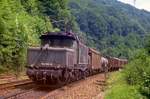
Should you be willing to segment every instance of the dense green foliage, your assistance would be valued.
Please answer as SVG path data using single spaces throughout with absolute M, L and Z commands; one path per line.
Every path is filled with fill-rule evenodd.
M 80 28 L 80 30 L 86 33 L 88 40 L 88 45 L 95 47 L 105 54 L 118 57 L 127 57 L 132 56 L 132 54 L 135 49 L 142 48 L 144 44 L 145 35 L 147 35 L 150 31 L 149 29 L 150 25 L 150 13 L 143 10 L 139 10 L 129 5 L 121 3 L 116 0 L 70 0 L 69 6 L 70 6 L 72 14 L 75 16 Z
M 59 20 L 59 18 L 64 19 L 68 22 L 69 18 L 68 17 L 71 17 L 71 13 L 70 16 L 69 16 L 69 12 L 67 9 L 67 1 L 55 0 L 0 0 L 0 71 L 3 71 L 7 69 L 9 70 L 10 68 L 16 70 L 14 71 L 18 71 L 25 65 L 26 59 L 26 51 L 28 46 L 35 46 L 39 45 L 39 37 L 42 33 L 50 31 L 54 31 L 58 30 L 56 26 L 56 28 L 54 27 L 53 29 L 53 23 L 54 23 L 50 15 L 55 16 L 53 17 L 58 18 L 55 20 Z M 54 14 L 50 11 L 51 9 L 58 15 Z
M 128 84 L 133 85 L 137 85 L 139 88 L 138 89 L 144 96 L 149 97 L 150 97 L 150 57 L 147 52 L 148 51 L 142 50 L 138 51 L 138 54 L 135 55 L 132 60 L 126 67 L 124 71 L 126 80 Z
M 56 27 L 60 29 L 60 30 L 65 31 L 70 29 L 70 30 L 74 29 L 75 25 L 74 27 L 75 24 L 73 20 L 74 20 L 72 15 L 71 15 L 70 11 L 67 6 L 68 4 L 68 0 L 38 0 L 41 1 L 40 4 L 40 6 L 39 6 L 42 13 L 47 16 L 50 17 L 55 28 Z

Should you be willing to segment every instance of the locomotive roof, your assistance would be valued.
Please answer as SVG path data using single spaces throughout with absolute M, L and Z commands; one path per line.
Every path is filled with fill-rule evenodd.
M 68 51 L 73 52 L 74 50 L 66 47 L 62 48 L 59 48 L 49 47 L 45 49 L 49 50 L 60 51 Z M 42 48 L 38 47 L 30 47 L 30 50 L 40 50 Z
M 110 58 L 123 61 L 129 61 L 127 59 L 123 59 L 115 57 L 108 56 L 110 57 L 108 58 Z
M 64 39 L 69 39 L 76 40 L 76 35 L 75 37 L 74 33 L 66 32 L 47 32 L 39 37 L 41 38 L 39 39 L 46 39 L 55 38 L 53 39 L 57 38 Z

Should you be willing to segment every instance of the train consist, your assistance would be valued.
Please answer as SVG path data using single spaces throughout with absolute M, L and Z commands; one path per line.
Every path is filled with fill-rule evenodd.
M 127 63 L 127 60 L 110 57 L 106 58 L 102 57 L 101 53 L 93 49 L 88 47 L 82 43 L 80 41 L 77 36 L 72 33 L 68 33 L 62 32 L 55 33 L 50 32 L 40 36 L 41 42 L 41 47 L 32 47 L 28 49 L 27 60 L 28 67 L 27 68 L 27 74 L 34 82 L 42 84 L 65 84 L 74 81 L 79 80 L 91 75 L 106 71 L 111 70 L 122 68 L 123 68 L 123 65 Z

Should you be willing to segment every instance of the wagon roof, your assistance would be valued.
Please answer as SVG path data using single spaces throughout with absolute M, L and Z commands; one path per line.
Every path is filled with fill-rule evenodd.
M 89 49 L 89 50 L 97 54 L 100 54 L 100 52 L 95 50 L 96 49 L 90 48 Z
M 127 59 L 123 59 L 115 57 L 112 57 L 110 58 L 122 61 L 127 61 Z

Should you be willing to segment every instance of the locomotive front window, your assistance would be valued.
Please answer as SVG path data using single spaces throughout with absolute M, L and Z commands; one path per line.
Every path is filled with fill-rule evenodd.
M 74 40 L 70 39 L 44 39 L 40 42 L 42 42 L 42 46 L 44 46 L 48 44 L 50 48 L 51 47 L 65 47 L 72 48 L 74 43 Z

